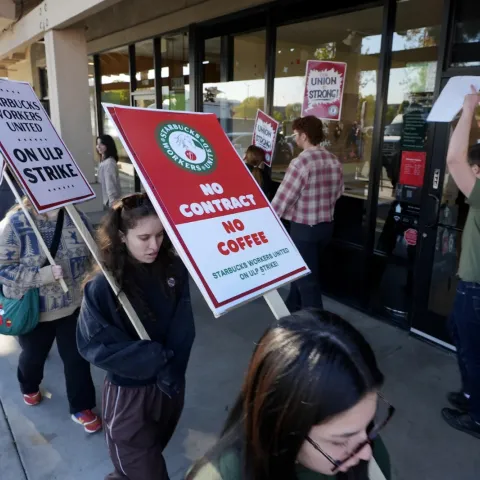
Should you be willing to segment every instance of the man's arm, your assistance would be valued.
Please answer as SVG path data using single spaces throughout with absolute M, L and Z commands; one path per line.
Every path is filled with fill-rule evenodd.
M 462 114 L 451 138 L 447 155 L 447 163 L 449 171 L 458 187 L 468 199 L 472 192 L 477 179 L 468 162 L 468 158 L 469 140 L 471 127 L 476 108 L 480 102 L 480 95 L 472 85 L 472 93 L 465 98 Z

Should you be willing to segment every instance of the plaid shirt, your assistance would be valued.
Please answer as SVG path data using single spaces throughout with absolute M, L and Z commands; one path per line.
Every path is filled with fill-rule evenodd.
M 342 165 L 336 157 L 322 147 L 307 149 L 291 162 L 283 180 L 272 203 L 273 207 L 280 218 L 302 224 L 313 225 L 320 223 L 333 221 L 335 204 L 342 194 L 344 190 Z

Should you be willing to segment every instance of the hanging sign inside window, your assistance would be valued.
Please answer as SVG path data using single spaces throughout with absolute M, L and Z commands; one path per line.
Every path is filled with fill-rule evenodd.
M 116 126 L 124 146 L 173 244 L 215 315 L 219 315 L 243 303 L 260 296 L 309 273 L 308 268 L 262 191 L 233 147 L 214 114 L 184 113 L 116 106 L 103 104 L 107 114 Z
M 411 103 L 406 109 L 403 118 L 403 123 L 401 145 L 402 149 L 410 151 L 421 151 L 425 149 L 425 144 L 427 132 L 427 124 L 426 120 L 428 113 L 428 109 L 419 103 Z
M 255 122 L 253 134 L 252 144 L 260 148 L 265 151 L 265 162 L 267 166 L 271 167 L 275 148 L 277 135 L 280 123 L 262 111 L 258 110 Z
M 66 205 L 94 198 L 95 194 L 60 137 L 57 133 L 33 89 L 28 83 L 0 80 L 0 149 L 10 167 L 14 171 L 24 188 L 30 200 L 39 213 L 45 212 Z
M 399 184 L 417 187 L 423 187 L 426 161 L 426 152 L 407 151 L 403 151 L 402 155 Z
M 302 108 L 302 116 L 312 115 L 320 119 L 337 121 L 341 119 L 341 114 L 347 64 L 342 62 L 322 61 L 307 61 L 304 97 Z

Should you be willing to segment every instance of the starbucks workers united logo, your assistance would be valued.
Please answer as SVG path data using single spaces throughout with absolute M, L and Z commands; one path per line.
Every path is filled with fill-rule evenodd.
M 216 167 L 217 160 L 213 149 L 203 136 L 195 130 L 187 125 L 177 122 L 167 122 L 159 125 L 157 129 L 157 141 L 164 154 L 173 162 L 182 168 L 191 172 L 201 174 L 211 173 Z

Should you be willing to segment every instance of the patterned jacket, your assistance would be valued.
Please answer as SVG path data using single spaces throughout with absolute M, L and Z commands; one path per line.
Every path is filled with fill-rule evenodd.
M 0 223 L 0 283 L 4 295 L 8 298 L 22 298 L 26 291 L 33 288 L 39 288 L 40 302 L 40 321 L 50 321 L 62 318 L 71 314 L 80 306 L 82 297 L 82 281 L 89 268 L 91 257 L 90 252 L 66 211 L 61 238 L 55 259 L 57 264 L 62 267 L 65 281 L 68 287 L 68 292 L 64 293 L 60 285 L 53 277 L 51 266 L 42 267 L 47 257 L 41 249 L 34 233 L 22 211 L 9 213 Z M 57 220 L 50 221 L 46 216 L 34 214 L 32 216 L 47 246 L 51 246 Z M 80 214 L 89 231 L 93 230 L 86 216 Z

